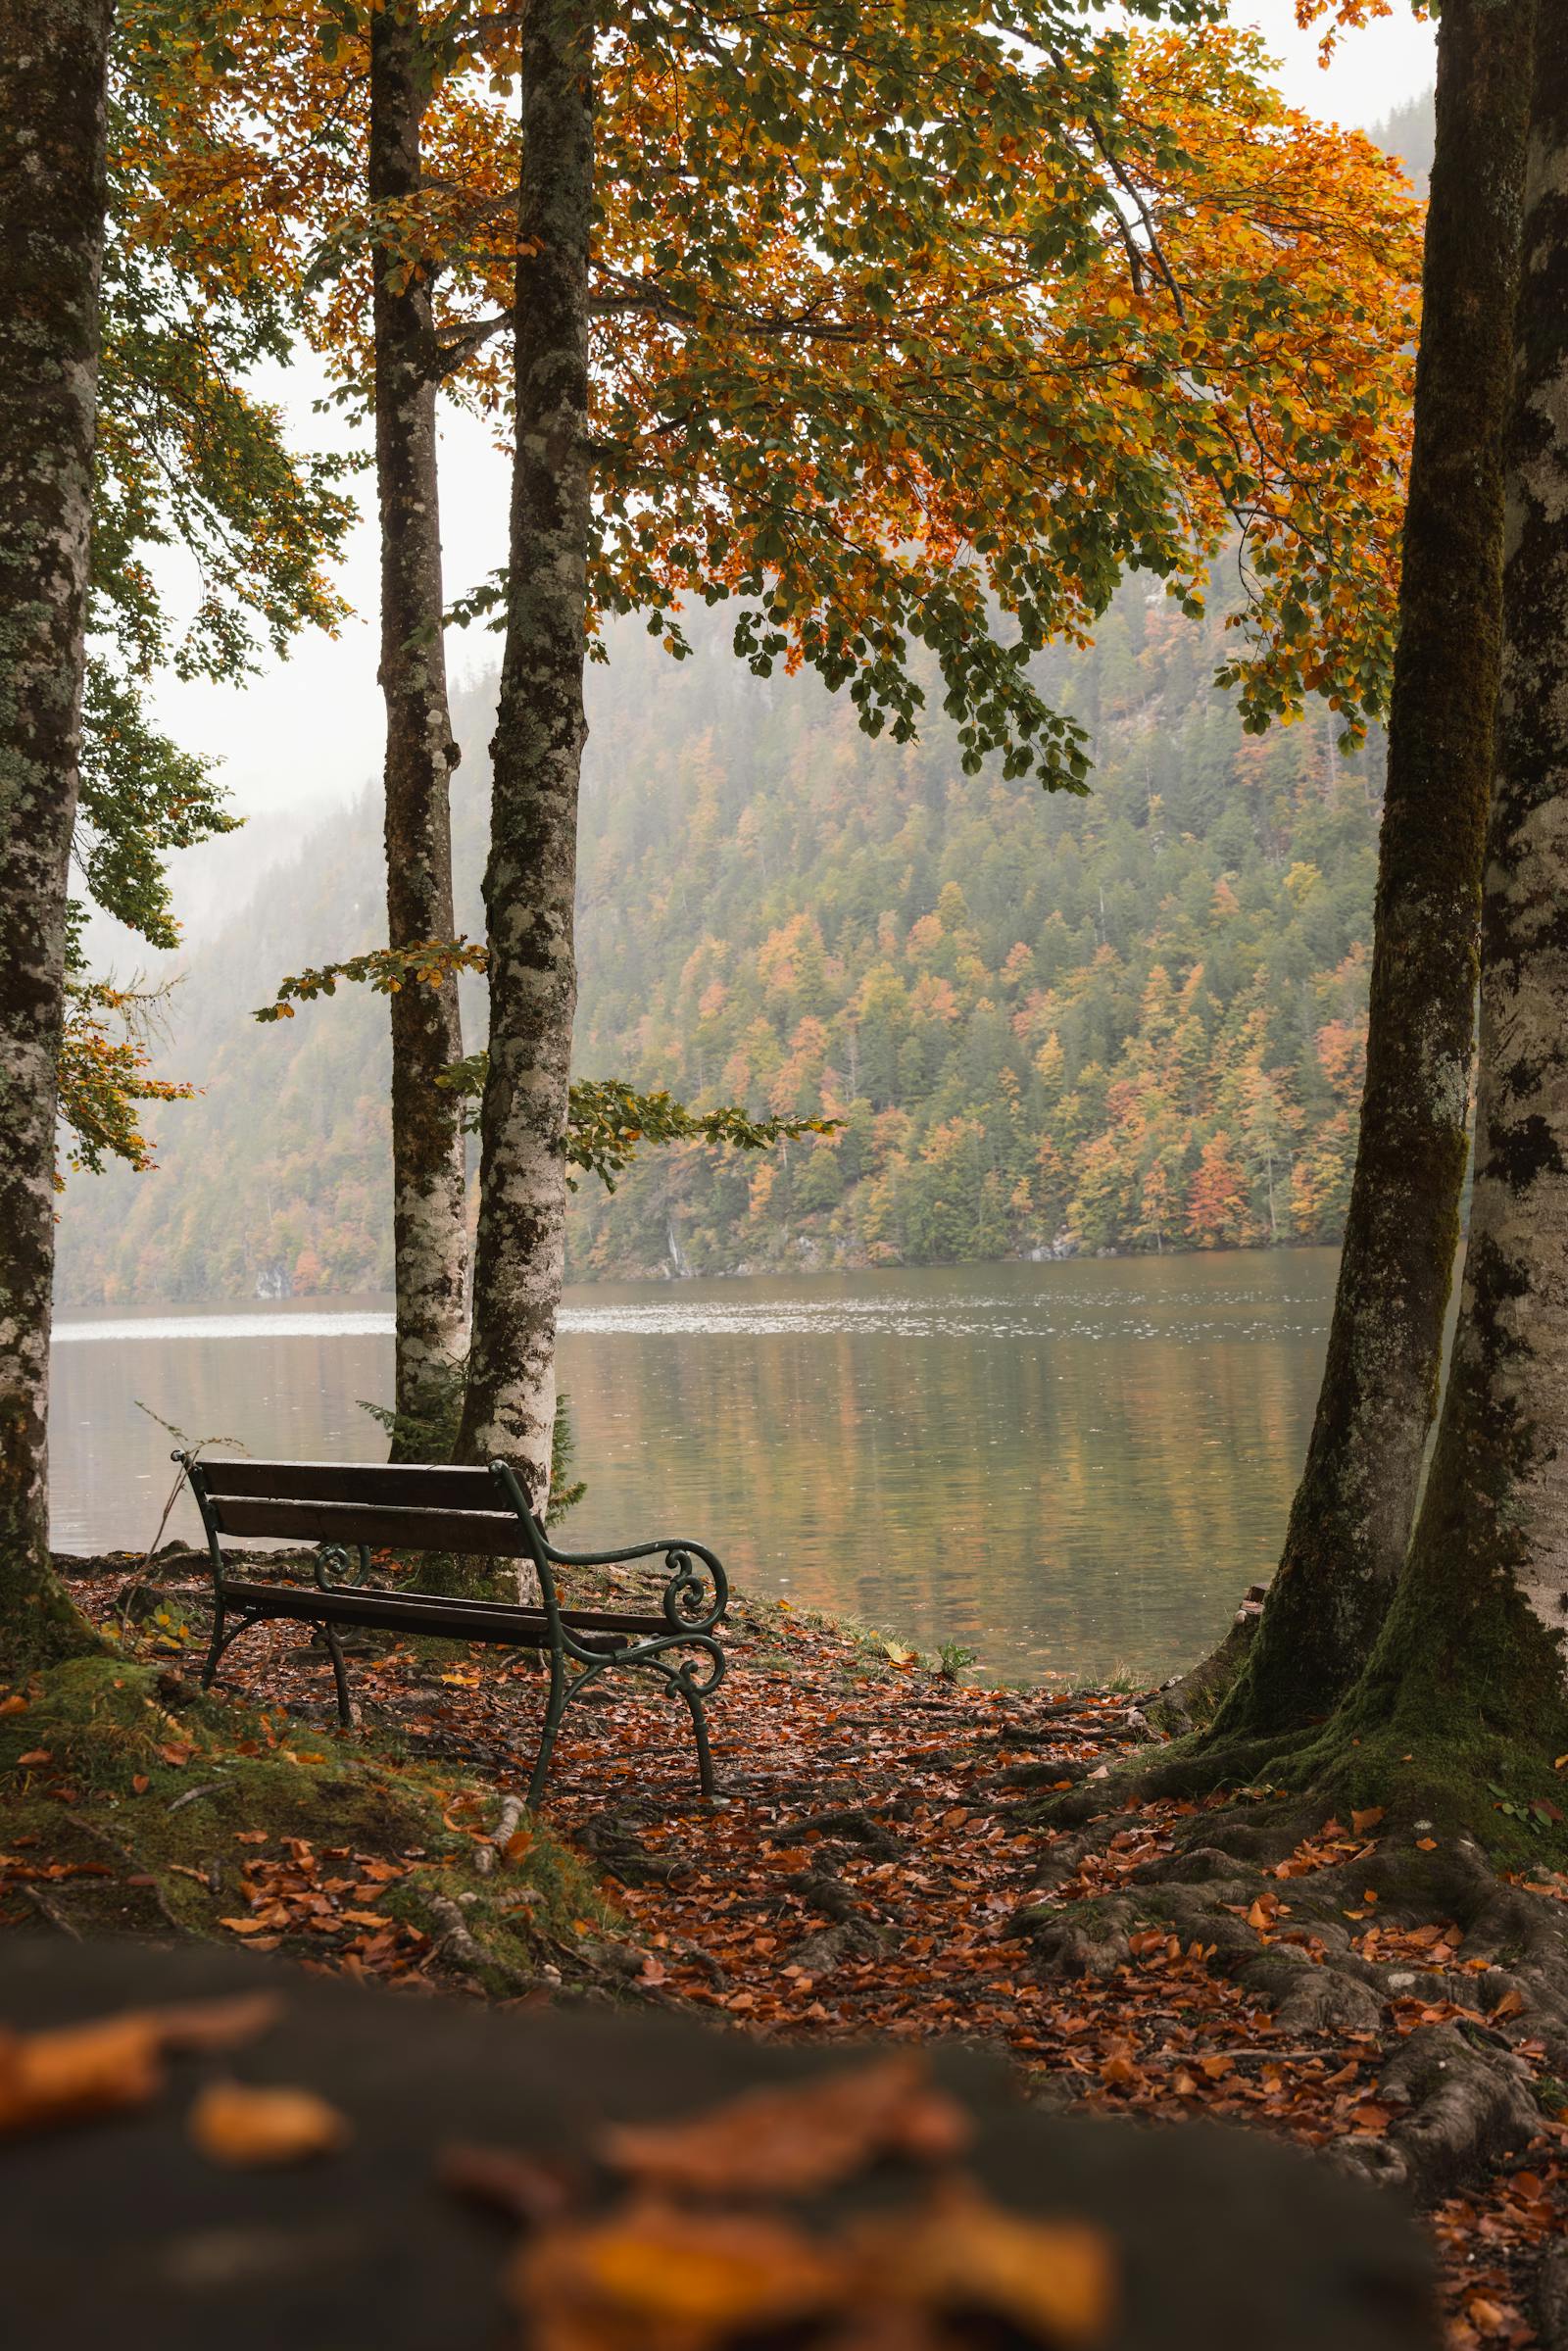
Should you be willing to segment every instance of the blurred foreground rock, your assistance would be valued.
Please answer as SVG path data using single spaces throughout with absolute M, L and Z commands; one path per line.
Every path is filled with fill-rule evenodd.
M 282 2014 L 267 2033 L 229 2053 L 172 2058 L 165 2090 L 140 2108 L 0 2140 L 0 2266 L 10 2344 L 114 2345 L 117 2351 L 431 2351 L 536 2341 L 504 2299 L 509 2264 L 516 2297 L 518 2229 L 456 2195 L 438 2173 L 454 2145 L 513 2151 L 527 2173 L 584 2173 L 608 2123 L 669 2123 L 759 2088 L 818 2080 L 864 2061 L 854 2047 L 787 2046 L 601 2005 L 507 2012 L 383 1992 L 214 1951 L 13 1937 L 0 1946 L 0 2022 L 13 2033 L 80 2023 L 118 2011 L 275 1986 Z M 1075 2340 L 1110 2351 L 1436 2351 L 1441 2341 L 1426 2244 L 1396 2199 L 1264 2138 L 1197 2124 L 1159 2131 L 1031 2109 L 997 2066 L 953 2048 L 933 2054 L 933 2080 L 974 2116 L 976 2139 L 963 2167 L 983 2197 L 1016 2216 L 1086 2225 L 1108 2242 L 1116 2276 L 1115 2316 Z M 225 2168 L 191 2136 L 192 2106 L 227 2082 L 307 2090 L 345 2120 L 351 2135 L 291 2168 Z M 906 2165 L 883 2163 L 830 2194 L 791 2205 L 789 2223 L 826 2231 L 909 2205 L 914 2177 Z M 914 2325 L 897 2343 L 1025 2344 L 1045 2340 L 995 2316 L 926 2334 Z M 729 2339 L 780 2351 L 861 2341 L 859 2330 L 797 2321 Z

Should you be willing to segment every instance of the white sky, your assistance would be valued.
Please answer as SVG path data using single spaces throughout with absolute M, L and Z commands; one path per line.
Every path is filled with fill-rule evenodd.
M 356 793 L 380 770 L 381 707 L 375 680 L 377 578 L 373 520 L 366 518 L 356 529 L 340 579 L 357 615 L 335 641 L 314 636 L 243 690 L 166 681 L 156 697 L 165 724 L 186 747 L 218 757 L 239 812 L 297 811 L 302 821 Z M 1236 0 L 1235 18 L 1258 27 L 1281 62 L 1282 88 L 1294 104 L 1348 124 L 1368 125 L 1432 85 L 1436 32 L 1400 5 L 1396 16 L 1344 39 L 1328 72 L 1317 65 L 1317 35 L 1296 30 L 1294 0 Z M 508 490 L 506 470 L 482 427 L 466 417 L 448 415 L 442 438 L 442 503 L 446 579 L 449 598 L 480 580 L 504 559 Z M 304 443 L 322 445 L 325 426 L 310 410 L 319 384 L 303 365 L 280 387 Z M 447 639 L 454 679 L 493 664 L 500 641 L 478 629 Z M 373 516 L 373 486 L 368 473 L 357 482 L 361 508 Z

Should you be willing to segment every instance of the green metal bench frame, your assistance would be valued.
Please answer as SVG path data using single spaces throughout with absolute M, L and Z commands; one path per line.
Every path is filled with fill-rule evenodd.
M 715 1792 L 705 1707 L 725 1674 L 726 1658 L 716 1635 L 729 1603 L 727 1580 L 719 1558 L 703 1544 L 686 1539 L 662 1539 L 601 1553 L 564 1552 L 551 1545 L 511 1465 L 497 1460 L 486 1469 L 225 1460 L 177 1452 L 200 1511 L 211 1556 L 216 1619 L 201 1685 L 210 1689 L 228 1645 L 264 1620 L 294 1619 L 318 1628 L 332 1661 L 341 1724 L 354 1721 L 340 1629 L 361 1627 L 538 1649 L 550 1660 L 546 1712 L 525 1800 L 538 1805 L 565 1708 L 610 1671 L 649 1671 L 685 1701 L 692 1719 L 702 1793 Z M 541 1595 L 539 1607 L 431 1595 L 334 1580 L 349 1569 L 351 1545 L 368 1575 L 370 1547 L 518 1559 L 534 1567 Z M 657 1612 L 563 1606 L 556 1572 L 622 1565 L 662 1557 L 667 1571 Z M 317 1544 L 314 1585 L 230 1573 L 220 1540 L 259 1536 L 299 1538 Z

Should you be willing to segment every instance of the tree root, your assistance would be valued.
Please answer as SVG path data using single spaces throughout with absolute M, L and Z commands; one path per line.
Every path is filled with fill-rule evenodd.
M 1528 2065 L 1513 2044 L 1528 2040 L 1558 2075 L 1568 2074 L 1568 1904 L 1501 1878 L 1474 1837 L 1434 1835 L 1425 1817 L 1387 1819 L 1375 1809 L 1329 1826 L 1321 1795 L 1180 1811 L 1109 1812 L 1054 1837 L 1041 1860 L 1033 1897 L 1012 1920 L 1046 1973 L 1109 1979 L 1132 1961 L 1132 1937 L 1154 1928 L 1203 1949 L 1209 1965 L 1259 1998 L 1288 2033 L 1382 2038 L 1385 2061 L 1376 2100 L 1392 2113 L 1386 2134 L 1348 2134 L 1333 2151 L 1345 2167 L 1431 2203 L 1531 2142 L 1544 2127 Z M 1413 2003 L 1468 2012 L 1458 2020 L 1410 2023 Z M 1559 2340 L 1568 2351 L 1568 2256 L 1552 2288 L 1564 2308 Z
M 1568 2351 L 1568 2238 L 1559 2238 L 1544 2255 L 1538 2270 L 1535 2290 L 1537 2327 L 1543 2351 Z
M 1523 2151 L 1540 2130 L 1542 2119 L 1524 2064 L 1504 2047 L 1476 2046 L 1464 2032 L 1449 2026 L 1419 2027 L 1400 2046 L 1380 2078 L 1379 2100 L 1402 2110 L 1384 2137 L 1340 2139 L 1332 2151 L 1341 2167 L 1370 2180 L 1406 2189 L 1423 2203 L 1432 2202 L 1507 2155 Z

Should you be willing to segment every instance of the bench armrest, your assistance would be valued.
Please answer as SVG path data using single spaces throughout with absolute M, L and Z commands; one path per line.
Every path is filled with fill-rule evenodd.
M 671 1538 L 599 1552 L 564 1552 L 546 1543 L 542 1545 L 553 1565 L 564 1568 L 597 1568 L 662 1561 L 667 1578 L 661 1601 L 663 1613 L 672 1630 L 679 1632 L 707 1632 L 724 1619 L 729 1597 L 727 1578 L 721 1562 L 708 1547 L 691 1540 Z

